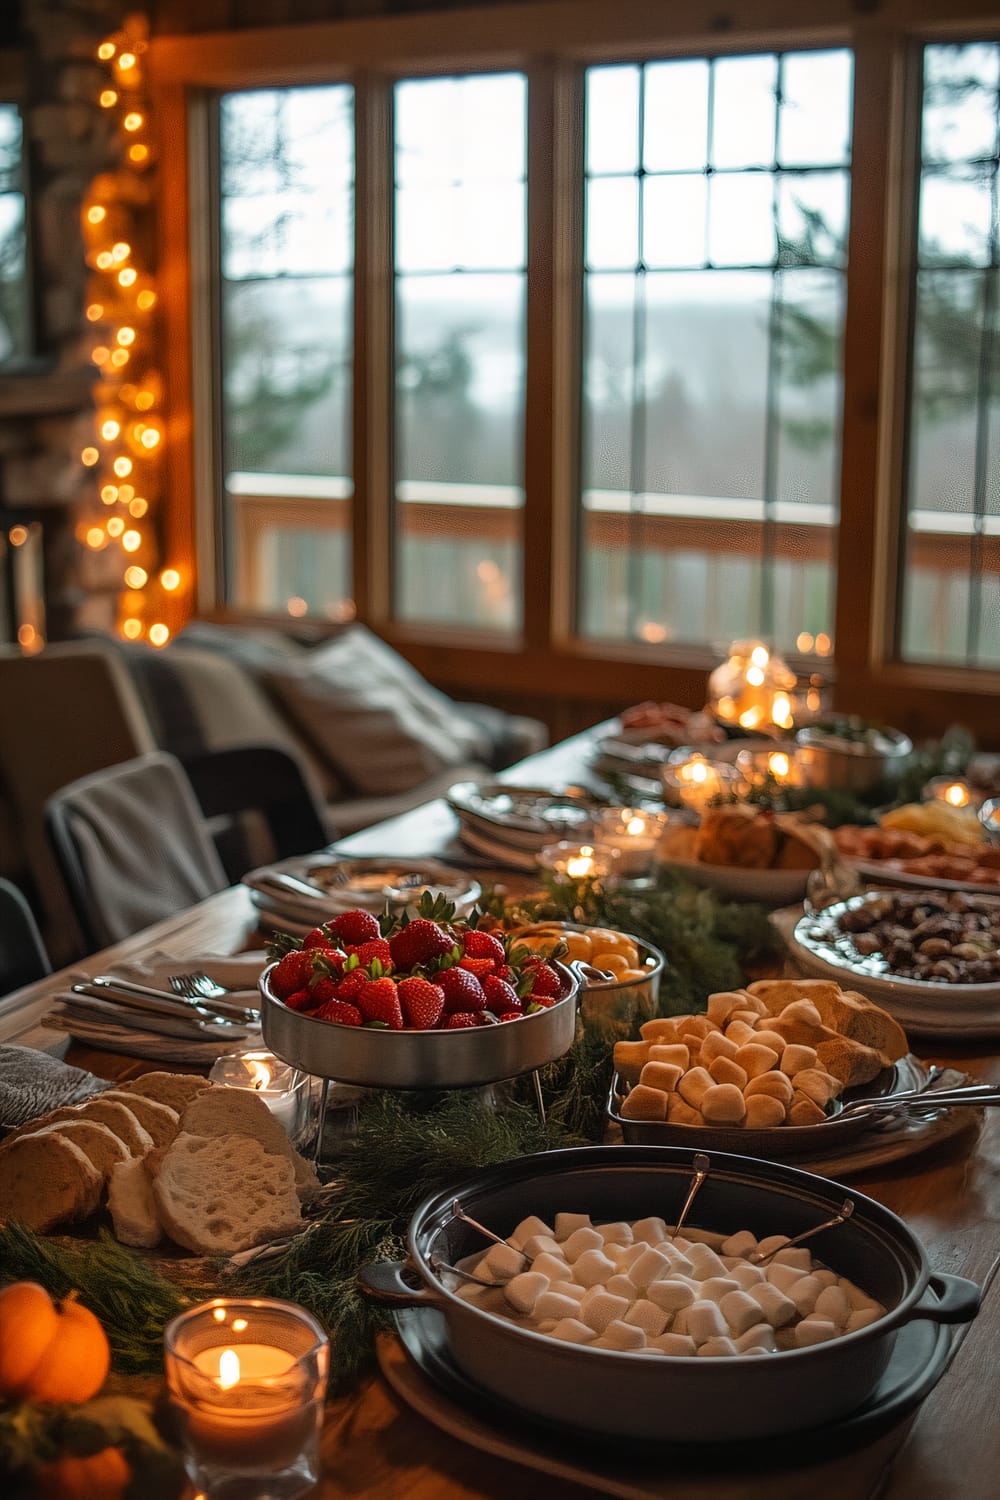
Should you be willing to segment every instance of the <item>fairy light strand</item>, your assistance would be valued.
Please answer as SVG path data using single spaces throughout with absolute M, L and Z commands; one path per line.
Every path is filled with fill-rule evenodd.
M 155 366 L 156 285 L 142 248 L 148 230 L 154 148 L 149 135 L 149 110 L 143 61 L 148 48 L 148 20 L 142 15 L 127 17 L 121 31 L 102 41 L 96 55 L 107 71 L 96 98 L 99 106 L 113 114 L 119 136 L 119 167 L 94 179 L 82 208 L 82 224 L 91 279 L 85 316 L 94 331 L 90 357 L 97 369 L 95 434 L 80 453 L 81 462 L 92 471 L 103 514 L 93 516 L 81 526 L 80 539 L 93 552 L 115 547 L 122 557 L 117 631 L 127 640 L 146 639 L 157 648 L 169 641 L 184 583 L 184 570 L 159 558 L 153 516 L 159 496 L 161 460 L 165 437 L 161 378 Z

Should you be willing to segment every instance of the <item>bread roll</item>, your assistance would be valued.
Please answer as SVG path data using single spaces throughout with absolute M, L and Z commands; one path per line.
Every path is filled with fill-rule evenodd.
M 141 1125 L 151 1137 L 154 1147 L 168 1146 L 179 1131 L 180 1116 L 176 1110 L 146 1095 L 115 1090 L 109 1090 L 100 1096 L 105 1103 L 109 1101 L 124 1103 L 136 1117 Z
M 197 1253 L 232 1253 L 301 1229 L 301 1210 L 291 1158 L 266 1150 L 260 1140 L 246 1135 L 197 1136 L 182 1132 L 164 1155 L 153 1189 L 158 1216 L 167 1232 L 175 1242 Z
M 18 1137 L 5 1144 L 0 1175 L 0 1224 L 18 1220 L 37 1233 L 45 1233 L 61 1224 L 87 1217 L 98 1205 L 104 1180 L 84 1151 L 65 1136 L 52 1130 Z

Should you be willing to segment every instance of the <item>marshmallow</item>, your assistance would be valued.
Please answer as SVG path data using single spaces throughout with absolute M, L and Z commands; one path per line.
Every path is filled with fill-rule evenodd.
M 723 1275 L 726 1269 L 719 1257 L 706 1244 L 696 1243 L 691 1246 L 687 1257 L 691 1264 L 691 1276 L 700 1281 L 705 1281 L 711 1277 Z
M 839 1286 L 824 1286 L 816 1300 L 814 1314 L 828 1319 L 839 1329 L 843 1329 L 847 1323 L 851 1310 L 847 1297 Z
M 637 1288 L 644 1289 L 651 1283 L 671 1274 L 671 1261 L 655 1247 L 647 1247 L 644 1253 L 633 1262 L 629 1269 L 629 1277 Z
M 609 1324 L 602 1335 L 602 1346 L 623 1351 L 641 1349 L 645 1348 L 646 1336 L 642 1329 L 638 1327 L 619 1320 Z
M 591 1220 L 589 1214 L 557 1213 L 555 1221 L 554 1235 L 557 1240 L 561 1242 L 567 1239 L 578 1229 L 591 1227 Z
M 657 1244 L 666 1238 L 666 1224 L 662 1218 L 652 1216 L 636 1221 L 631 1227 L 632 1238 L 637 1242 L 641 1241 L 651 1245 Z
M 638 1299 L 624 1316 L 623 1321 L 628 1324 L 640 1327 L 646 1335 L 647 1339 L 658 1336 L 664 1332 L 668 1322 L 668 1313 L 650 1300 Z
M 547 1289 L 539 1295 L 533 1309 L 533 1317 L 544 1320 L 553 1319 L 557 1321 L 564 1318 L 574 1318 L 578 1316 L 580 1305 L 573 1299 Z
M 504 1243 L 493 1245 L 476 1266 L 475 1275 L 482 1281 L 507 1281 L 525 1269 L 525 1261 L 521 1252 Z
M 570 1297 L 579 1302 L 585 1294 L 585 1288 L 571 1280 L 559 1280 L 551 1283 L 551 1290 Z
M 810 1252 L 804 1248 L 780 1249 L 774 1256 L 771 1262 L 772 1265 L 784 1265 L 789 1266 L 802 1273 L 810 1273 L 812 1269 L 812 1258 Z
M 521 1221 L 509 1237 L 509 1242 L 517 1248 L 524 1248 L 527 1241 L 532 1238 L 540 1235 L 551 1236 L 553 1232 L 551 1227 L 537 1216 L 531 1216 Z
M 733 1278 L 725 1276 L 711 1277 L 700 1284 L 699 1296 L 703 1299 L 721 1304 L 722 1299 L 728 1294 L 739 1290 L 739 1285 Z
M 700 1357 L 719 1357 L 734 1356 L 739 1352 L 731 1339 L 726 1336 L 718 1336 L 708 1340 L 697 1349 L 696 1354 Z
M 794 1332 L 797 1346 L 802 1348 L 837 1337 L 838 1330 L 834 1324 L 828 1320 L 811 1317 L 806 1317 L 796 1326 Z
M 604 1240 L 599 1232 L 592 1228 L 582 1228 L 577 1230 L 561 1243 L 562 1252 L 566 1259 L 572 1263 L 579 1259 L 584 1252 L 590 1250 L 603 1250 Z
M 549 1234 L 532 1236 L 517 1247 L 527 1258 L 528 1262 L 535 1260 L 540 1254 L 549 1254 L 560 1258 L 562 1253 L 558 1242 Z
M 762 1352 L 774 1352 L 776 1348 L 775 1335 L 774 1331 L 769 1324 L 758 1322 L 752 1326 L 740 1336 L 735 1339 L 736 1346 L 741 1353 Z
M 789 1323 L 796 1316 L 796 1305 L 783 1291 L 773 1284 L 765 1281 L 747 1289 L 748 1295 L 758 1303 L 764 1318 L 773 1328 L 780 1328 Z
M 628 1246 L 632 1244 L 633 1240 L 643 1236 L 636 1236 L 633 1227 L 623 1222 L 615 1222 L 598 1226 L 598 1231 L 605 1245 L 617 1245 Z
M 686 1330 L 699 1346 L 712 1338 L 729 1334 L 728 1326 L 717 1303 L 706 1301 L 695 1301 L 686 1310 Z
M 769 1256 L 788 1244 L 790 1236 L 780 1234 L 769 1236 L 760 1241 L 757 1248 L 758 1252 L 761 1256 Z
M 728 1256 L 745 1258 L 757 1249 L 757 1239 L 750 1231 L 740 1231 L 724 1240 L 720 1248 L 724 1257 Z
M 571 1278 L 572 1273 L 566 1260 L 560 1256 L 554 1256 L 544 1252 L 532 1262 L 531 1269 L 547 1276 L 553 1281 Z M 520 1270 L 526 1269 L 522 1260 L 519 1266 Z
M 741 1290 L 735 1290 L 723 1296 L 719 1302 L 720 1309 L 733 1335 L 738 1338 L 761 1321 L 761 1308 L 753 1298 Z
M 802 1278 L 803 1273 L 795 1268 L 779 1264 L 773 1261 L 766 1267 L 766 1278 L 768 1282 L 787 1294 L 791 1296 L 791 1290 Z
M 527 1316 L 531 1314 L 539 1297 L 550 1288 L 550 1279 L 543 1274 L 533 1271 L 523 1271 L 507 1282 L 504 1291 L 505 1298 L 517 1312 Z
M 615 1272 L 616 1268 L 613 1262 L 598 1249 L 588 1249 L 575 1261 L 573 1268 L 573 1279 L 584 1286 L 589 1287 L 606 1282 Z
M 679 1312 L 683 1308 L 688 1307 L 695 1299 L 695 1293 L 684 1280 L 669 1278 L 651 1283 L 646 1290 L 646 1298 L 669 1313 Z
M 697 1347 L 693 1339 L 688 1335 L 672 1332 L 662 1334 L 653 1341 L 656 1347 L 665 1355 L 677 1357 L 688 1357 L 695 1354 Z
M 808 1317 L 814 1310 L 818 1297 L 823 1289 L 818 1281 L 811 1274 L 800 1278 L 796 1284 L 788 1290 L 788 1294 L 803 1318 Z
M 628 1302 L 634 1299 L 636 1290 L 635 1286 L 626 1274 L 619 1273 L 609 1278 L 606 1284 L 606 1290 L 616 1296 L 623 1297 Z
M 857 1309 L 850 1313 L 844 1328 L 844 1332 L 851 1333 L 858 1331 L 876 1321 L 882 1314 L 881 1309 L 874 1307 Z
M 614 1295 L 600 1286 L 595 1286 L 585 1293 L 579 1305 L 579 1316 L 596 1334 L 602 1334 L 610 1323 L 625 1317 L 630 1307 L 629 1299 Z
M 760 1284 L 766 1280 L 763 1269 L 744 1262 L 728 1269 L 728 1275 L 737 1282 L 741 1290 L 748 1290 L 752 1287 Z
M 824 1268 L 818 1269 L 811 1269 L 810 1274 L 814 1275 L 823 1287 L 838 1285 L 840 1280 L 835 1273 L 828 1269 Z
M 593 1329 L 578 1320 L 571 1317 L 566 1317 L 557 1322 L 550 1332 L 551 1337 L 578 1344 L 590 1343 L 595 1337 Z

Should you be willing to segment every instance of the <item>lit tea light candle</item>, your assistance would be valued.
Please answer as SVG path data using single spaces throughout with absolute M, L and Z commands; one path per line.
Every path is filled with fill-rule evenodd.
M 797 752 L 793 749 L 777 749 L 768 751 L 741 751 L 736 762 L 748 783 L 754 786 L 765 786 L 770 782 L 779 787 L 799 787 L 803 783 L 802 769 Z
M 980 799 L 975 796 L 968 782 L 961 778 L 939 776 L 928 782 L 924 790 L 924 800 L 940 800 L 957 809 L 967 808 L 978 803 Z
M 742 781 L 736 767 L 710 762 L 698 752 L 685 759 L 675 763 L 670 762 L 662 768 L 661 775 L 665 793 L 669 801 L 700 813 L 715 801 L 738 790 Z
M 732 642 L 727 659 L 710 674 L 708 685 L 709 702 L 717 718 L 747 730 L 773 733 L 775 729 L 791 729 L 795 723 L 796 700 L 793 694 L 797 683 L 796 677 L 781 657 L 759 641 Z
M 214 1063 L 209 1075 L 212 1081 L 228 1087 L 252 1090 L 261 1098 L 276 1119 L 281 1123 L 292 1140 L 300 1139 L 308 1123 L 309 1103 L 309 1076 L 290 1067 L 268 1051 L 255 1051 L 224 1056 Z
M 597 819 L 604 845 L 618 850 L 617 872 L 627 878 L 636 878 L 645 875 L 651 866 L 658 841 L 668 820 L 666 814 L 628 807 L 603 809 Z
M 187 1471 L 194 1485 L 207 1494 L 304 1494 L 318 1479 L 318 1448 L 329 1356 L 327 1337 L 306 1310 L 281 1301 L 216 1299 L 175 1318 L 164 1331 L 165 1363 L 169 1400 L 178 1420 Z
M 548 872 L 560 883 L 595 881 L 608 877 L 617 866 L 618 850 L 606 844 L 573 844 L 566 840 L 544 847 L 536 857 L 540 868 Z

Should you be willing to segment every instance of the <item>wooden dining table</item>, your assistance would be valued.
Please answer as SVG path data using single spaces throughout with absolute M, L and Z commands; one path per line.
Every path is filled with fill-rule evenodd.
M 995 1275 L 1000 1255 L 1000 1110 L 986 1110 L 980 1130 L 970 1129 L 918 1155 L 850 1177 L 850 1189 L 868 1194 L 901 1216 L 924 1245 L 933 1269 L 973 1278 L 983 1289 L 977 1320 L 955 1332 L 950 1367 L 915 1413 L 873 1441 L 849 1451 L 798 1452 L 790 1462 L 780 1437 L 757 1445 L 745 1467 L 727 1464 L 722 1453 L 679 1468 L 668 1451 L 662 1465 L 636 1462 L 626 1443 L 612 1446 L 590 1464 L 591 1481 L 581 1478 L 588 1457 L 552 1445 L 549 1463 L 533 1466 L 500 1456 L 477 1428 L 470 1442 L 434 1424 L 397 1395 L 381 1373 L 369 1374 L 352 1394 L 329 1401 L 322 1440 L 321 1500 L 353 1500 L 359 1496 L 400 1497 L 409 1500 L 510 1500 L 514 1496 L 558 1500 L 595 1491 L 640 1499 L 667 1495 L 676 1500 L 924 1500 L 995 1500 L 1000 1494 L 1000 1356 L 1000 1292 Z M 209 953 L 234 954 L 262 944 L 249 891 L 237 885 L 84 961 L 88 972 L 102 972 L 160 949 L 188 962 Z M 0 1040 L 46 1049 L 105 1078 L 132 1078 L 155 1064 L 82 1045 L 40 1024 L 54 993 L 65 985 L 67 970 L 15 993 L 0 1004 Z M 335 847 L 348 854 L 442 856 L 468 864 L 456 846 L 457 823 L 447 804 L 438 801 L 343 841 Z M 522 763 L 506 777 L 523 785 L 556 785 L 585 779 L 591 736 L 580 736 Z M 917 1039 L 913 1049 L 922 1057 L 1000 1085 L 1000 1043 L 948 1045 Z M 386 1365 L 405 1361 L 397 1345 L 382 1350 Z M 489 872 L 503 883 L 525 879 L 498 870 Z M 517 1432 L 497 1432 L 502 1443 L 518 1442 Z

